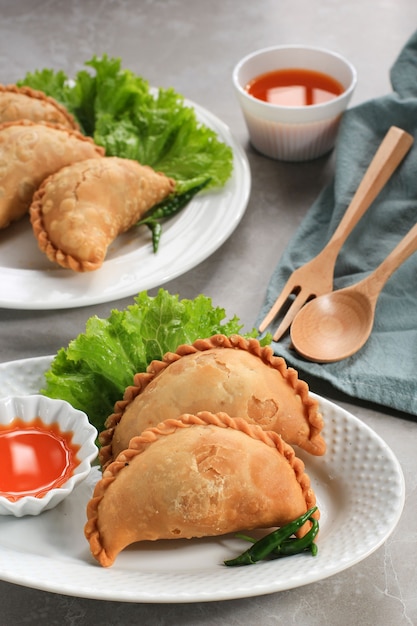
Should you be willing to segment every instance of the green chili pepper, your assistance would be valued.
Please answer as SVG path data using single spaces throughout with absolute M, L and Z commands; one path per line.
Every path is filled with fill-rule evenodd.
M 319 528 L 318 521 L 311 517 L 318 508 L 314 506 L 305 513 L 292 522 L 276 530 L 253 543 L 253 545 L 239 556 L 230 560 L 224 561 L 225 565 L 230 566 L 246 565 L 253 564 L 271 555 L 280 556 L 285 556 L 299 553 L 309 549 L 313 555 L 317 554 L 317 546 L 312 547 L 314 539 L 316 536 Z M 294 538 L 290 539 L 308 520 L 312 520 L 312 527 L 305 536 L 299 539 Z
M 155 221 L 151 220 L 153 221 L 146 222 L 147 225 L 151 231 L 152 237 L 152 241 L 153 249 L 154 253 L 156 253 L 158 249 L 161 236 L 162 232 L 162 226 L 159 221 Z
M 319 528 L 319 524 L 317 520 L 313 518 L 309 518 L 313 524 L 311 528 L 302 538 L 291 538 L 284 541 L 273 550 L 273 555 L 282 556 L 288 556 L 300 553 L 307 550 L 317 553 L 317 545 L 313 543 L 316 536 L 317 536 Z
M 319 529 L 319 524 L 317 520 L 313 518 L 308 518 L 312 523 L 311 529 L 301 538 L 289 538 L 285 540 L 271 552 L 271 556 L 287 556 L 305 551 L 311 551 L 315 556 L 317 553 L 317 545 L 313 542 L 318 533 Z M 256 540 L 249 536 L 238 533 L 236 537 L 250 542 L 254 544 Z
M 162 226 L 159 220 L 163 220 L 180 212 L 191 200 L 196 194 L 209 184 L 211 179 L 207 177 L 204 181 L 182 193 L 177 193 L 171 194 L 167 198 L 150 209 L 144 217 L 136 223 L 136 226 L 145 225 L 151 230 L 153 250 L 155 254 L 158 249 L 162 231 Z

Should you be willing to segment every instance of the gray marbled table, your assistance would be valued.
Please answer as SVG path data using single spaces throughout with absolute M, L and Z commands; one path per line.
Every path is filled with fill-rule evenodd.
M 248 329 L 252 327 L 262 302 L 269 277 L 290 237 L 316 196 L 333 175 L 332 155 L 300 165 L 274 162 L 259 155 L 248 145 L 246 130 L 231 87 L 231 69 L 241 57 L 254 49 L 279 43 L 303 43 L 328 47 L 348 57 L 358 69 L 359 83 L 352 104 L 389 92 L 388 69 L 417 24 L 417 5 L 414 0 L 352 0 L 348 4 L 329 0 L 260 0 L 255 3 L 242 3 L 235 0 L 214 0 L 209 3 L 180 0 L 135 2 L 131 0 L 22 0 L 15 2 L 0 0 L 0 83 L 14 82 L 29 70 L 46 67 L 63 68 L 70 76 L 94 53 L 122 57 L 123 65 L 147 77 L 151 84 L 174 88 L 221 118 L 246 150 L 252 171 L 252 191 L 247 211 L 233 236 L 210 258 L 164 287 L 183 298 L 193 298 L 202 291 L 231 315 L 237 313 Z M 393 536 L 370 557 L 336 576 L 298 589 L 253 598 L 197 604 L 127 604 L 62 596 L 0 581 L 0 623 L 9 626 L 17 624 L 220 624 L 278 624 L 317 625 L 405 626 L 417 623 L 416 533 L 417 487 L 416 423 L 405 416 L 358 404 L 317 384 L 312 390 L 326 396 L 367 423 L 385 440 L 400 460 L 406 481 L 406 502 L 403 516 Z M 83 330 L 88 317 L 95 314 L 106 318 L 111 308 L 127 306 L 131 297 L 111 303 L 61 311 L 0 310 L 0 361 L 51 354 Z

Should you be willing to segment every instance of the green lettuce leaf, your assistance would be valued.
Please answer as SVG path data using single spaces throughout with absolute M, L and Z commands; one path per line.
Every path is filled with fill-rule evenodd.
M 47 95 L 53 97 L 67 108 L 71 112 L 73 112 L 73 105 L 71 101 L 71 89 L 69 89 L 67 76 L 62 70 L 56 71 L 46 68 L 42 70 L 36 70 L 32 73 L 28 73 L 24 80 L 17 81 L 18 86 L 27 85 L 33 89 L 41 91 Z
M 200 294 L 194 300 L 180 299 L 174 295 L 161 288 L 155 297 L 149 296 L 146 291 L 139 293 L 132 304 L 123 310 L 113 310 L 108 318 L 103 319 L 93 316 L 87 321 L 86 330 L 58 352 L 45 376 L 45 386 L 40 392 L 48 397 L 66 400 L 75 407 L 85 412 L 99 431 L 103 430 L 104 422 L 113 411 L 115 402 L 123 397 L 124 389 L 133 382 L 135 372 L 144 371 L 153 359 L 160 359 L 167 351 L 175 351 L 180 344 L 187 343 L 218 333 L 229 335 L 241 332 L 242 326 L 236 316 L 226 321 L 224 309 L 213 306 L 210 298 Z M 254 330 L 246 336 L 256 336 L 258 331 Z M 270 343 L 270 337 L 265 337 L 263 343 Z
M 133 159 L 164 173 L 177 181 L 182 191 L 195 186 L 210 177 L 210 188 L 223 186 L 229 178 L 233 169 L 233 153 L 231 148 L 220 140 L 215 132 L 198 121 L 195 111 L 191 106 L 186 106 L 183 96 L 175 92 L 172 88 L 152 90 L 146 80 L 121 66 L 121 60 L 104 55 L 100 58 L 95 56 L 84 64 L 88 67 L 78 72 L 72 81 L 63 72 L 46 69 L 29 73 L 18 83 L 40 90 L 59 101 L 75 116 L 85 134 L 93 137 L 96 142 L 105 148 L 107 155 Z

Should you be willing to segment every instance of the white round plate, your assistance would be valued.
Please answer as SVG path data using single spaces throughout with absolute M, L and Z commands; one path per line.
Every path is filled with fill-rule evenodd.
M 157 287 L 190 270 L 211 255 L 228 239 L 239 223 L 247 207 L 251 185 L 250 169 L 245 152 L 234 139 L 226 125 L 214 115 L 196 104 L 186 100 L 186 104 L 194 108 L 199 121 L 216 132 L 220 140 L 229 145 L 233 151 L 233 173 L 223 188 L 196 196 L 180 214 L 164 223 L 160 245 L 157 254 L 153 253 L 149 230 L 145 226 L 131 230 L 116 239 L 110 248 L 103 266 L 97 271 L 79 274 L 53 264 L 39 251 L 28 217 L 0 232 L 0 307 L 33 310 L 64 309 L 91 305 L 110 301 L 134 295 L 141 291 Z
M 162 541 L 137 544 L 121 553 L 111 568 L 101 568 L 92 558 L 82 531 L 86 520 L 85 509 L 100 471 L 94 467 L 89 477 L 60 505 L 36 518 L 0 519 L 0 579 L 25 586 L 68 595 L 118 601 L 150 603 L 184 603 L 227 600 L 273 593 L 319 581 L 353 566 L 376 550 L 394 530 L 403 509 L 405 493 L 402 470 L 392 451 L 378 435 L 354 416 L 323 398 L 319 399 L 325 422 L 324 434 L 329 448 L 323 458 L 301 455 L 315 490 L 321 514 L 317 557 L 304 554 L 239 568 L 227 568 L 222 560 L 231 558 L 247 548 L 247 544 L 230 536 L 197 540 Z M 37 392 L 43 383 L 42 374 L 48 367 L 53 357 L 37 358 L 0 364 L 1 394 Z

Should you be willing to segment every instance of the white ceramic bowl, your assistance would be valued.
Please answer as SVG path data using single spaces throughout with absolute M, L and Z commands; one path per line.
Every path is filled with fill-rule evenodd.
M 43 511 L 54 507 L 72 492 L 76 485 L 86 478 L 90 471 L 92 461 L 96 458 L 98 450 L 95 441 L 97 437 L 97 429 L 91 425 L 85 413 L 75 409 L 66 401 L 48 398 L 41 395 L 32 395 L 28 396 L 8 396 L 0 399 L 0 425 L 8 425 L 17 417 L 26 422 L 30 422 L 38 416 L 46 426 L 56 423 L 62 433 L 72 433 L 72 443 L 80 446 L 77 455 L 80 462 L 74 469 L 69 479 L 59 487 L 50 489 L 42 498 L 28 495 L 14 501 L 0 495 L 0 514 L 20 517 L 26 515 L 37 515 Z
M 316 158 L 330 151 L 334 145 L 341 117 L 346 109 L 354 91 L 357 80 L 356 70 L 351 63 L 337 53 L 324 49 L 298 45 L 290 45 L 265 48 L 247 55 L 235 66 L 232 77 L 234 86 L 248 130 L 251 142 L 258 151 L 275 159 L 291 161 L 302 161 Z M 276 70 L 296 68 L 310 70 L 330 75 L 345 87 L 343 93 L 328 102 L 306 106 L 283 106 L 263 101 L 250 95 L 245 88 L 248 82 L 260 75 Z

